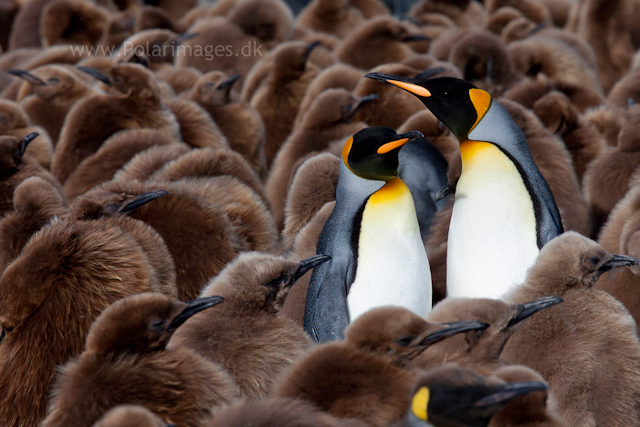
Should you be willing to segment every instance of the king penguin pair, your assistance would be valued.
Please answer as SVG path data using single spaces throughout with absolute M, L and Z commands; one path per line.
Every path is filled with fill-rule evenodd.
M 500 298 L 525 280 L 526 271 L 534 262 L 542 246 L 563 231 L 560 215 L 550 188 L 533 161 L 524 135 L 507 111 L 486 92 L 463 80 L 447 77 L 424 80 L 371 72 L 367 77 L 395 85 L 417 96 L 433 114 L 453 132 L 459 140 L 462 163 L 462 172 L 457 185 L 448 238 L 447 269 L 447 295 L 458 297 Z
M 314 269 L 310 282 L 306 302 L 304 323 L 305 329 L 314 340 L 321 342 L 343 339 L 346 326 L 360 315 L 372 308 L 387 305 L 402 306 L 423 317 L 431 310 L 432 298 L 430 267 L 422 240 L 413 199 L 409 188 L 397 175 L 399 150 L 408 142 L 424 135 L 417 131 L 400 134 L 385 126 L 362 129 L 347 141 L 342 151 L 339 176 L 336 192 L 336 204 L 319 237 L 316 253 L 330 255 L 332 259 Z

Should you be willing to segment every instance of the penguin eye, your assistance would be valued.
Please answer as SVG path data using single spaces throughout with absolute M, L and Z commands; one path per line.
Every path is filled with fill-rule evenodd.
M 407 347 L 414 339 L 414 337 L 412 336 L 405 336 L 396 340 L 396 343 L 404 347 Z
M 154 318 L 150 323 L 149 325 L 150 329 L 158 331 L 159 330 L 163 330 L 165 329 L 166 321 L 165 319 L 158 318 Z
M 598 257 L 593 257 L 589 260 L 594 266 L 598 264 L 600 260 Z
M 54 77 L 53 77 L 49 79 L 48 78 L 48 82 L 54 84 L 59 83 L 59 79 Z

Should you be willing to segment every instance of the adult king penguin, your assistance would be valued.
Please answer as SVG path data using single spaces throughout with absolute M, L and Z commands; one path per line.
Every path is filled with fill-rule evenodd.
M 486 92 L 463 80 L 447 77 L 424 80 L 370 72 L 367 77 L 395 85 L 416 95 L 434 115 L 450 129 L 459 140 L 462 163 L 462 172 L 456 188 L 455 198 L 448 238 L 447 269 L 447 296 L 482 298 L 499 298 L 525 280 L 526 271 L 534 262 L 543 244 L 563 232 L 560 215 L 550 188 L 533 161 L 524 135 L 507 111 Z
M 432 298 L 430 267 L 421 238 L 413 199 L 407 186 L 397 175 L 399 151 L 404 144 L 423 135 L 416 131 L 400 134 L 387 127 L 364 128 L 346 141 L 342 152 L 339 176 L 336 192 L 336 204 L 319 237 L 316 253 L 330 255 L 332 259 L 314 269 L 307 294 L 304 321 L 304 328 L 315 341 L 324 342 L 344 338 L 344 330 L 349 323 L 371 308 L 386 305 L 394 305 L 406 308 L 421 316 L 425 316 L 431 308 Z

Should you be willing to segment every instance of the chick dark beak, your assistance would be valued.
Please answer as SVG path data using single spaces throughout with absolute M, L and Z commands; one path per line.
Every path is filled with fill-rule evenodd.
M 6 72 L 20 78 L 26 81 L 35 86 L 42 86 L 46 85 L 46 82 L 34 75 L 24 70 L 17 69 L 13 69 Z
M 431 38 L 426 36 L 417 34 L 413 34 L 413 35 L 406 36 L 401 39 L 402 42 L 425 41 L 429 41 L 432 39 Z
M 164 196 L 168 194 L 168 192 L 164 190 L 158 190 L 142 194 L 137 197 L 131 202 L 126 205 L 121 209 L 118 213 L 125 214 L 129 213 L 145 204 L 150 202 L 160 197 Z
M 444 339 L 460 333 L 472 330 L 485 330 L 490 325 L 476 321 L 462 321 L 458 322 L 448 323 L 443 324 L 443 328 L 424 337 L 416 346 L 428 346 L 436 343 Z
M 217 90 L 223 91 L 224 90 L 230 90 L 233 84 L 240 79 L 241 75 L 242 74 L 235 74 L 228 78 L 218 85 Z
M 319 254 L 301 261 L 299 266 L 292 278 L 290 285 L 292 285 L 307 272 L 311 269 L 331 259 L 331 256 L 327 255 Z
M 546 297 L 541 299 L 523 304 L 520 304 L 521 311 L 513 318 L 511 320 L 507 326 L 507 328 L 511 327 L 517 324 L 526 319 L 537 312 L 557 304 L 564 301 L 558 297 Z
M 309 57 L 312 51 L 317 47 L 321 45 L 321 41 L 315 41 L 308 44 L 303 53 L 302 56 L 305 61 L 308 60 Z
M 360 98 L 359 99 L 354 105 L 351 109 L 350 113 L 351 117 L 364 105 L 373 101 L 377 100 L 379 98 L 379 94 L 373 93 L 364 96 Z
M 474 407 L 481 408 L 486 408 L 496 406 L 503 406 L 510 401 L 517 397 L 534 392 L 548 390 L 548 387 L 545 383 L 537 381 L 528 381 L 522 382 L 508 384 L 501 388 L 501 390 L 497 392 L 484 397 L 473 404 Z
M 16 160 L 16 163 L 19 163 L 24 155 L 28 146 L 35 138 L 39 136 L 39 133 L 35 132 L 32 132 L 19 140 L 19 144 L 14 153 L 14 160 Z
M 199 33 L 190 33 L 186 32 L 188 33 L 183 33 L 177 36 L 171 43 L 173 45 L 178 45 L 195 38 L 199 36 Z
M 97 69 L 92 67 L 80 66 L 76 67 L 81 71 L 92 76 L 93 77 L 99 80 L 105 84 L 111 86 L 112 84 L 109 78 L 103 74 Z
M 635 258 L 629 256 L 621 255 L 612 255 L 611 259 L 610 259 L 601 265 L 598 270 L 598 273 L 601 274 L 616 268 L 625 267 L 631 266 L 639 264 L 639 261 Z
M 188 302 L 188 306 L 176 317 L 172 321 L 168 328 L 168 331 L 174 331 L 194 315 L 204 310 L 224 302 L 224 298 L 220 296 L 210 296 L 201 298 Z

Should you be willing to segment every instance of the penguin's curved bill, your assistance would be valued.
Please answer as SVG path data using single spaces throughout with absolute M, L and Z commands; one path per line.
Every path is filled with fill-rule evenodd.
M 548 386 L 545 383 L 537 381 L 528 381 L 524 382 L 512 383 L 506 385 L 499 391 L 484 397 L 473 404 L 474 407 L 481 408 L 486 408 L 498 405 L 503 405 L 517 397 L 537 391 L 544 391 L 548 390 Z
M 174 331 L 191 317 L 199 312 L 224 302 L 226 300 L 221 296 L 210 296 L 208 297 L 198 298 L 187 303 L 188 305 L 179 315 L 174 318 L 168 328 L 169 331 Z
M 317 47 L 321 45 L 321 41 L 317 40 L 308 44 L 305 49 L 302 55 L 302 56 L 305 60 L 306 61 L 309 57 L 312 51 Z
M 103 74 L 97 69 L 93 67 L 82 66 L 78 66 L 77 69 L 87 74 L 88 74 L 104 83 L 105 84 L 111 86 L 112 84 L 108 77 Z
M 377 153 L 380 154 L 384 154 L 402 146 L 409 141 L 415 139 L 425 137 L 422 133 L 418 131 L 412 131 L 402 134 L 398 134 L 398 139 L 384 144 L 378 148 Z
M 186 32 L 177 36 L 171 43 L 176 45 L 181 44 L 187 41 L 195 38 L 199 36 L 199 33 L 192 33 Z
M 431 92 L 427 89 L 411 81 L 413 79 L 406 78 L 399 76 L 381 73 L 367 73 L 365 77 L 392 84 L 401 88 L 420 97 L 431 97 Z
M 28 146 L 33 140 L 39 136 L 39 132 L 33 132 L 23 137 L 19 140 L 19 144 L 16 150 L 15 155 L 20 158 L 23 156 Z
M 490 325 L 476 321 L 459 321 L 461 322 L 446 323 L 441 325 L 445 327 L 424 337 L 416 346 L 428 346 L 436 343 L 444 339 L 460 333 L 472 330 L 484 330 Z
M 145 204 L 150 202 L 158 198 L 170 194 L 164 190 L 158 190 L 142 194 L 137 197 L 131 202 L 124 206 L 118 213 L 124 214 L 128 213 L 140 207 Z
M 12 69 L 7 71 L 7 73 L 11 74 L 20 78 L 26 81 L 35 86 L 42 86 L 46 85 L 46 82 L 34 75 L 24 70 L 18 69 Z
M 318 254 L 316 255 L 301 261 L 299 266 L 292 278 L 291 285 L 292 285 L 301 277 L 307 272 L 311 269 L 331 259 L 331 256 L 322 254 Z
M 638 265 L 639 263 L 638 259 L 629 256 L 621 255 L 612 255 L 611 259 L 602 264 L 598 270 L 598 273 L 601 274 L 605 272 L 616 268 L 629 266 Z
M 237 73 L 224 80 L 222 83 L 221 82 L 217 88 L 217 90 L 221 91 L 226 89 L 228 88 L 230 89 L 233 84 L 240 79 L 241 75 L 241 74 Z
M 521 309 L 519 313 L 511 320 L 507 326 L 508 328 L 517 324 L 539 311 L 557 304 L 564 301 L 562 298 L 556 297 L 546 297 L 541 299 L 524 304 L 520 304 Z

